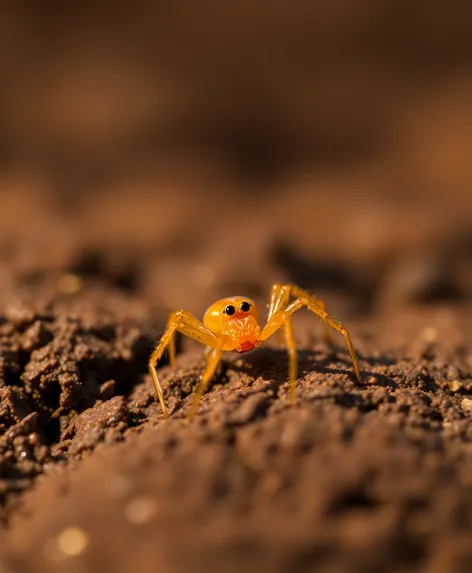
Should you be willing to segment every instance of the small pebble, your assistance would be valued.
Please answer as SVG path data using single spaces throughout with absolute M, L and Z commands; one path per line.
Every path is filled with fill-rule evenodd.
M 468 398 L 466 398 L 462 400 L 461 405 L 462 409 L 466 410 L 467 411 L 471 411 L 472 409 L 472 399 Z
M 463 388 L 463 384 L 458 380 L 456 379 L 448 382 L 448 386 L 451 392 L 457 392 Z

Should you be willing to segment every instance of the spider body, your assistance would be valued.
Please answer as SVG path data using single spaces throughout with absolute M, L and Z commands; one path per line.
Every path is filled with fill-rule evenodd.
M 306 291 L 294 285 L 284 285 L 276 283 L 272 288 L 268 316 L 264 326 L 260 327 L 257 306 L 250 298 L 238 296 L 225 298 L 215 302 L 207 309 L 202 323 L 189 312 L 184 310 L 175 311 L 170 315 L 167 326 L 149 361 L 149 368 L 164 417 L 169 416 L 155 366 L 168 346 L 171 365 L 175 362 L 175 346 L 174 337 L 176 330 L 206 345 L 209 349 L 207 356 L 207 366 L 196 391 L 194 401 L 189 414 L 189 419 L 194 415 L 200 399 L 213 375 L 220 359 L 222 352 L 231 351 L 242 353 L 252 350 L 283 328 L 285 342 L 289 358 L 289 375 L 291 391 L 291 402 L 295 404 L 295 392 L 297 372 L 297 358 L 296 347 L 291 324 L 291 315 L 300 308 L 305 307 L 321 318 L 326 326 L 326 338 L 329 334 L 328 327 L 332 328 L 344 336 L 352 361 L 357 380 L 362 383 L 358 362 L 347 329 L 340 323 L 326 313 L 323 302 Z
M 258 313 L 256 304 L 250 299 L 245 297 L 237 296 L 222 299 L 214 303 L 209 307 L 204 316 L 203 323 L 214 335 L 219 337 L 222 343 L 222 351 L 235 351 L 241 353 L 249 351 L 258 346 L 261 342 L 260 337 L 261 329 L 258 323 Z

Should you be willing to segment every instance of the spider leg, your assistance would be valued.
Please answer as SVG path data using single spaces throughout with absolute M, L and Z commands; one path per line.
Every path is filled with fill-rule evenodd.
M 283 310 L 287 307 L 291 297 L 298 298 L 305 298 L 325 311 L 325 303 L 320 299 L 303 289 L 295 285 L 275 283 L 272 287 L 267 322 L 269 322 L 273 316 L 275 314 L 279 311 Z M 332 346 L 333 345 L 332 340 L 331 333 L 327 324 L 325 324 L 324 335 L 325 341 Z M 280 343 L 281 338 L 278 334 L 278 339 Z
M 282 314 L 289 302 L 292 292 L 295 287 L 289 284 L 285 284 L 275 283 L 272 287 L 271 291 L 269 309 L 266 325 L 261 334 L 261 339 L 265 340 L 275 333 L 280 345 L 285 344 L 288 352 L 289 360 L 289 373 L 291 392 L 291 402 L 295 403 L 295 391 L 297 372 L 297 356 L 296 345 L 291 322 L 290 316 Z M 284 331 L 280 330 L 283 323 Z
M 164 418 L 168 418 L 169 415 L 165 403 L 163 392 L 156 371 L 156 366 L 167 346 L 170 346 L 170 356 L 175 350 L 173 344 L 174 334 L 177 331 L 206 345 L 214 349 L 219 347 L 219 342 L 216 336 L 196 318 L 189 311 L 180 310 L 171 314 L 168 321 L 167 326 L 159 342 L 152 353 L 149 362 L 149 369 L 160 404 Z
M 297 354 L 295 338 L 294 337 L 292 325 L 289 316 L 286 316 L 284 324 L 285 343 L 286 345 L 289 357 L 289 369 L 290 391 L 291 404 L 295 404 L 296 399 L 295 388 L 296 390 L 297 371 L 298 367 L 297 362 Z
M 281 348 L 285 346 L 286 345 L 286 341 L 285 332 L 284 332 L 279 329 L 275 334 L 277 339 L 277 343 Z
M 315 305 L 319 307 L 324 311 L 325 309 L 325 303 L 320 299 L 314 295 L 303 289 L 295 285 L 290 285 L 291 291 L 291 295 L 296 298 L 302 298 L 306 299 Z M 327 323 L 325 323 L 324 336 L 325 341 L 331 346 L 333 346 L 333 343 L 331 333 Z
M 283 325 L 284 331 L 285 344 L 288 352 L 289 360 L 289 376 L 291 392 L 291 401 L 293 405 L 295 402 L 295 391 L 297 375 L 297 356 L 296 345 L 291 322 L 290 316 L 285 309 L 282 310 L 278 310 L 267 322 L 260 336 L 261 341 L 267 340 L 271 336 L 276 333 L 278 334 Z
M 276 285 L 272 287 L 271 300 L 268 320 L 260 336 L 261 341 L 267 340 L 272 335 L 279 332 L 283 325 L 284 329 L 285 341 L 289 356 L 289 375 L 291 391 L 291 402 L 295 403 L 295 392 L 297 372 L 297 357 L 296 346 L 290 318 L 293 313 L 304 306 L 322 319 L 326 325 L 327 333 L 329 326 L 344 336 L 347 344 L 357 379 L 362 384 L 362 380 L 357 359 L 348 330 L 340 323 L 326 313 L 323 302 L 295 286 L 289 285 Z M 300 295 L 293 303 L 287 304 L 291 293 Z
M 188 415 L 188 419 L 191 420 L 195 414 L 198 407 L 199 402 L 207 387 L 209 382 L 213 376 L 220 359 L 222 351 L 221 348 L 213 348 L 207 355 L 207 363 L 205 371 L 201 378 L 194 396 L 194 400 Z
M 271 291 L 267 322 L 269 322 L 274 314 L 286 307 L 289 301 L 291 285 L 285 285 L 278 283 L 276 283 L 272 286 Z M 284 346 L 285 340 L 284 332 L 280 330 L 276 331 L 277 342 L 279 346 Z
M 292 286 L 287 284 L 285 285 L 278 283 L 276 283 L 272 286 L 271 291 L 270 300 L 268 313 L 267 322 L 269 322 L 275 313 L 285 308 L 289 302 Z
M 169 342 L 167 348 L 169 363 L 172 366 L 174 366 L 176 361 L 176 334 L 175 329 L 171 334 L 169 340 Z M 168 324 L 169 324 L 173 317 L 175 313 L 171 313 L 168 320 Z
M 326 312 L 323 308 L 304 297 L 300 297 L 288 306 L 285 310 L 283 314 L 289 316 L 304 306 L 309 310 L 318 316 L 329 326 L 344 336 L 353 365 L 354 370 L 358 380 L 362 385 L 362 380 L 357 357 L 354 350 L 348 330 L 339 322 L 329 315 Z

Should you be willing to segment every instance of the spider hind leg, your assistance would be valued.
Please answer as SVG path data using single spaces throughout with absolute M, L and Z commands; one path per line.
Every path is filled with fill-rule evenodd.
M 280 337 L 279 333 L 282 328 L 289 357 L 289 373 L 291 402 L 295 404 L 295 395 L 297 375 L 297 351 L 290 318 L 292 314 L 303 306 L 321 318 L 325 326 L 325 340 L 332 346 L 330 327 L 344 336 L 353 365 L 357 380 L 362 383 L 358 360 L 354 350 L 348 330 L 326 312 L 324 302 L 306 291 L 294 285 L 284 285 L 277 283 L 272 286 L 269 312 L 266 324 L 261 333 L 261 340 L 266 340 L 274 334 Z M 291 304 L 290 297 L 297 297 Z
M 344 336 L 346 343 L 352 362 L 355 374 L 358 381 L 361 385 L 363 383 L 358 361 L 348 330 L 338 321 L 329 315 L 328 315 L 326 311 L 316 304 L 303 297 L 300 297 L 288 306 L 285 311 L 285 314 L 289 316 L 304 306 L 309 310 L 318 316 L 330 327 Z
M 196 412 L 201 398 L 214 374 L 220 360 L 222 351 L 220 348 L 213 348 L 207 355 L 206 367 L 197 387 L 194 397 L 192 405 L 188 414 L 188 420 L 192 419 Z

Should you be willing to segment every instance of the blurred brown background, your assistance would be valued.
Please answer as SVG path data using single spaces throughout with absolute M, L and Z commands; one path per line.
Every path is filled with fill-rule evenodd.
M 137 273 L 143 291 L 168 306 L 180 306 L 191 297 L 208 299 L 208 288 L 221 295 L 239 286 L 256 295 L 274 279 L 296 280 L 311 288 L 342 287 L 368 297 L 384 283 L 394 299 L 408 281 L 429 283 L 468 295 L 469 284 L 462 266 L 471 256 L 472 182 L 472 5 L 466 1 L 341 0 L 153 2 L 149 0 L 75 3 L 6 0 L 0 3 L 0 219 L 4 275 L 11 275 L 11 260 L 19 268 L 41 267 L 75 269 L 91 257 L 104 257 L 110 265 Z M 403 276 L 390 276 L 392 264 Z

